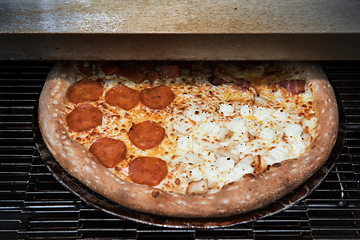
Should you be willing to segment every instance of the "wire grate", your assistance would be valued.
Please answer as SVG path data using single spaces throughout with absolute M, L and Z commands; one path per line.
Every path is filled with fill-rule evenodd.
M 63 187 L 47 170 L 35 148 L 32 131 L 32 118 L 33 110 L 45 79 L 54 62 L 0 62 L 0 231 L 1 239 L 144 239 L 333 239 L 360 239 L 360 232 L 360 120 L 360 62 L 322 62 L 323 66 L 339 96 L 344 106 L 348 124 L 345 145 L 338 162 L 335 167 L 316 191 L 298 204 L 278 214 L 250 223 L 217 229 L 172 229 L 150 226 L 118 218 L 88 206 Z

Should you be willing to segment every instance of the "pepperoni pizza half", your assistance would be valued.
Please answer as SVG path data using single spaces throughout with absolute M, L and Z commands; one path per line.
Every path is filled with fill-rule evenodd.
M 312 176 L 326 161 L 336 141 L 338 128 L 338 110 L 333 90 L 324 73 L 317 64 L 292 62 L 62 62 L 55 64 L 46 81 L 39 101 L 39 126 L 48 149 L 63 168 L 90 188 L 115 202 L 132 209 L 157 215 L 194 218 L 231 216 L 263 207 L 290 192 Z

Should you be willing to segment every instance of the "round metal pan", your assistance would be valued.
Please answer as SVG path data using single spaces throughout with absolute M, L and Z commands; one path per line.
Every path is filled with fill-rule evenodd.
M 86 203 L 105 212 L 125 219 L 156 226 L 178 228 L 212 228 L 230 226 L 245 223 L 267 217 L 282 211 L 292 206 L 312 193 L 321 183 L 334 166 L 339 156 L 344 144 L 347 124 L 343 106 L 337 94 L 337 101 L 339 109 L 339 124 L 338 137 L 334 147 L 326 163 L 310 178 L 302 185 L 293 191 L 276 201 L 263 208 L 243 214 L 221 218 L 179 218 L 165 217 L 143 213 L 126 208 L 107 199 L 88 188 L 64 170 L 53 157 L 47 148 L 43 140 L 38 123 L 38 109 L 36 104 L 33 115 L 33 130 L 36 147 L 42 160 L 54 177 L 70 191 Z

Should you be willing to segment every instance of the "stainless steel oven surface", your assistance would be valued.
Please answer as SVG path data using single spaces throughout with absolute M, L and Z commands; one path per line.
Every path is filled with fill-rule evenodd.
M 207 229 L 166 228 L 148 225 L 117 217 L 99 210 L 82 201 L 59 183 L 52 175 L 41 159 L 36 149 L 32 123 L 39 95 L 46 77 L 55 62 L 45 61 L 1 61 L 0 66 L 0 239 L 360 239 L 360 176 L 360 61 L 327 61 L 321 63 L 344 108 L 343 114 L 347 121 L 345 142 L 337 163 L 319 187 L 309 196 L 285 211 L 248 223 L 221 228 Z

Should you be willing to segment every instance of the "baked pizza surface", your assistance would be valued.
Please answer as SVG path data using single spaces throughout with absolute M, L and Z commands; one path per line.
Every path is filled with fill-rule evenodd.
M 310 63 L 274 62 L 249 63 L 245 62 L 184 62 L 170 63 L 148 62 L 65 62 L 56 65 L 49 75 L 40 98 L 39 111 L 39 125 L 47 147 L 63 168 L 90 188 L 116 202 L 132 209 L 159 215 L 179 217 L 224 217 L 246 212 L 265 206 L 294 189 L 306 180 L 325 163 L 336 140 L 338 125 L 338 112 L 334 93 L 322 70 L 318 65 Z

